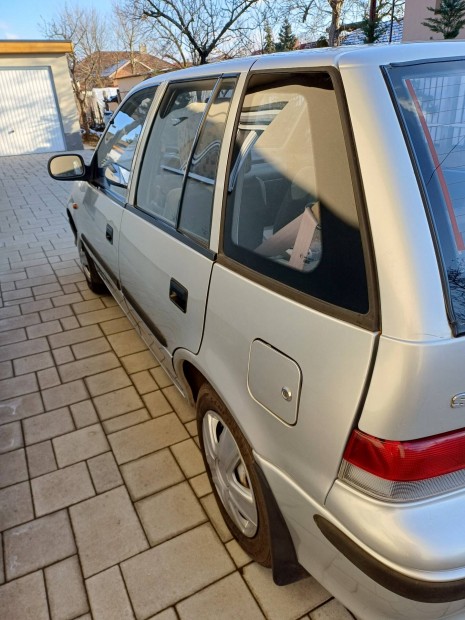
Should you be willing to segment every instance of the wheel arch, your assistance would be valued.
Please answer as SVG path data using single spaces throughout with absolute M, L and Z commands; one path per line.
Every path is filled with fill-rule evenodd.
M 268 536 L 271 554 L 273 580 L 278 585 L 287 585 L 308 576 L 307 572 L 298 561 L 294 544 L 288 527 L 279 507 L 264 473 L 258 463 L 254 461 L 254 468 L 259 479 L 262 489 L 268 514 Z M 216 392 L 216 386 L 192 363 L 184 358 L 179 367 L 182 372 L 183 383 L 189 392 L 188 396 L 192 404 L 196 404 L 200 388 L 207 382 Z M 217 392 L 218 398 L 222 400 L 221 395 Z M 233 413 L 230 414 L 236 419 Z

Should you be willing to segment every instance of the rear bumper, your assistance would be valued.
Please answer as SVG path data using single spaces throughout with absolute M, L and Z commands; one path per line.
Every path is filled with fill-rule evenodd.
M 454 529 L 437 532 L 439 508 L 444 511 L 443 501 L 410 507 L 412 511 L 379 504 L 336 482 L 325 506 L 319 505 L 279 469 L 255 455 L 276 499 L 291 535 L 299 563 L 359 618 L 363 620 L 409 620 L 420 617 L 424 620 L 434 620 L 440 618 L 465 619 L 465 562 L 460 562 L 461 553 L 454 544 Z M 456 502 L 465 506 L 464 497 L 455 497 Z M 364 501 L 374 512 L 363 510 Z M 419 508 L 419 518 L 415 524 L 414 516 Z
M 360 570 L 374 581 L 397 595 L 414 601 L 426 603 L 447 603 L 463 599 L 465 595 L 465 578 L 459 579 L 449 582 L 434 582 L 426 581 L 407 576 L 387 566 L 369 554 L 329 521 L 323 517 L 316 515 L 314 519 L 318 527 L 327 540 L 342 554 Z

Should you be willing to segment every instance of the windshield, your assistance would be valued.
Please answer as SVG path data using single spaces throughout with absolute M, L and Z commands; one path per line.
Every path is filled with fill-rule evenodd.
M 409 140 L 413 157 L 421 178 L 427 205 L 441 260 L 448 298 L 450 319 L 455 335 L 465 334 L 465 60 L 450 60 L 384 67 L 405 129 Z

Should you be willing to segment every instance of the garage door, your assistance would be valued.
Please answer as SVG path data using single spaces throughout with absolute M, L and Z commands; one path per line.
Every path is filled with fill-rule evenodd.
M 59 112 L 57 106 L 51 73 L 48 67 L 38 68 L 10 69 L 0 68 L 0 156 L 58 151 L 65 150 L 65 146 Z

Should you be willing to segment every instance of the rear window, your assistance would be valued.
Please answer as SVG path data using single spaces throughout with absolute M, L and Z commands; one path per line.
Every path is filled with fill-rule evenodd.
M 450 318 L 456 335 L 465 334 L 465 60 L 450 60 L 406 65 L 391 66 L 385 68 L 398 110 L 408 137 L 409 145 L 420 176 L 431 222 L 435 235 L 447 286 Z

